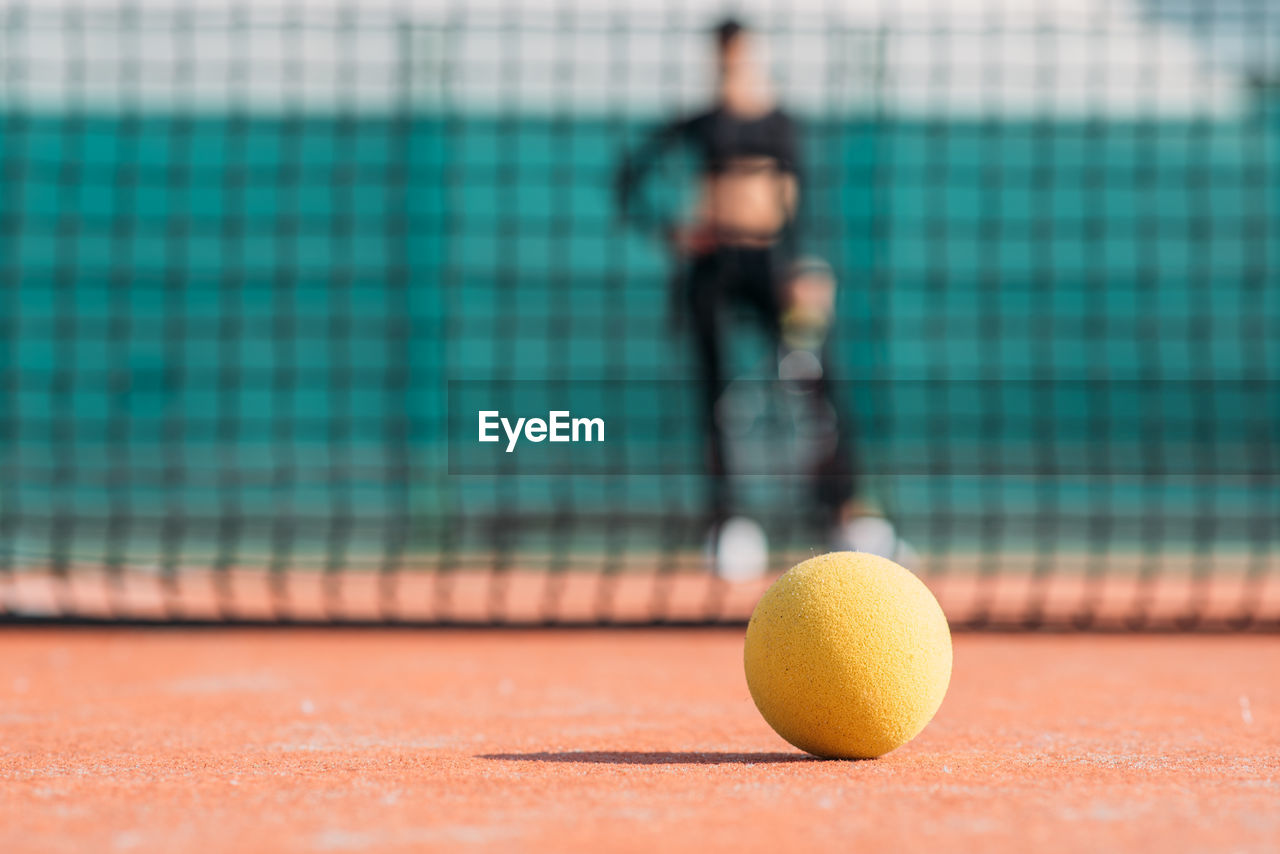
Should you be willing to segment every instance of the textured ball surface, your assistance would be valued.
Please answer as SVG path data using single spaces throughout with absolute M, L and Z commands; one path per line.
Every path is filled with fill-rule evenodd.
M 890 560 L 865 553 L 835 552 L 808 559 L 785 573 L 767 590 L 755 608 L 746 633 L 744 660 L 749 691 L 762 715 L 778 734 L 801 750 L 826 758 L 874 758 L 893 750 L 916 736 L 937 712 L 948 686 L 953 661 L 949 627 L 937 600 L 919 578 Z

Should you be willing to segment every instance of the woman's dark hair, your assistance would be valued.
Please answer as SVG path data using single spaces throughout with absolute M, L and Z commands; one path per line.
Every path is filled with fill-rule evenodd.
M 733 40 L 746 31 L 746 26 L 740 21 L 732 17 L 727 17 L 717 24 L 713 30 L 714 37 L 719 50 L 724 51 Z

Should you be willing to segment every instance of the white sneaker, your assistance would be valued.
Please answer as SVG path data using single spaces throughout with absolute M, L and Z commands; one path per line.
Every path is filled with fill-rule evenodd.
M 883 517 L 871 515 L 861 515 L 853 518 L 836 527 L 832 535 L 832 547 L 836 550 L 852 551 L 873 554 L 893 561 L 909 569 L 914 569 L 919 561 L 918 555 L 908 543 L 899 537 L 893 525 Z
M 737 516 L 728 519 L 712 528 L 708 536 L 708 551 L 713 573 L 721 579 L 732 582 L 742 582 L 754 580 L 763 576 L 768 570 L 768 546 L 766 534 L 759 524 L 747 517 Z

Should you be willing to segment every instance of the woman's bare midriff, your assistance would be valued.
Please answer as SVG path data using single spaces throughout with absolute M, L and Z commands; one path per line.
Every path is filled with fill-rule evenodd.
M 768 245 L 774 242 L 791 217 L 795 202 L 795 182 L 793 176 L 779 171 L 773 161 L 767 157 L 733 162 L 728 169 L 704 179 L 702 204 L 700 208 L 701 224 L 715 233 L 719 243 L 731 245 Z

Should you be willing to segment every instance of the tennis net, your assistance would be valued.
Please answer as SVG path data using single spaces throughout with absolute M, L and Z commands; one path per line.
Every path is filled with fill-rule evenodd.
M 694 623 L 743 621 L 766 581 L 733 585 L 706 573 L 701 443 L 690 352 L 668 321 L 669 258 L 615 215 L 611 187 L 617 163 L 657 123 L 710 98 L 709 4 L 625 5 L 610 11 L 552 0 L 490 8 L 475 4 L 0 3 L 0 616 L 8 620 L 268 621 L 454 623 Z M 1276 444 L 1280 296 L 1274 289 L 1280 195 L 1280 27 L 1261 2 L 1133 2 L 1080 13 L 1077 4 L 924 3 L 912 11 L 758 8 L 746 18 L 766 38 L 780 96 L 802 126 L 804 247 L 829 262 L 839 282 L 835 362 L 872 500 L 890 514 L 958 627 L 1224 628 L 1280 626 Z M 637 425 L 621 448 L 597 458 L 468 456 L 477 413 L 494 394 L 545 406 L 566 394 L 580 409 Z M 740 441 L 742 500 L 770 535 L 774 568 L 826 546 L 804 506 L 802 480 L 771 464 L 787 458 L 788 438 L 768 424 Z M 785 412 L 787 401 L 758 361 L 768 348 L 745 332 L 733 347 L 741 403 Z M 677 211 L 695 173 L 676 156 L 656 176 L 655 203 Z

